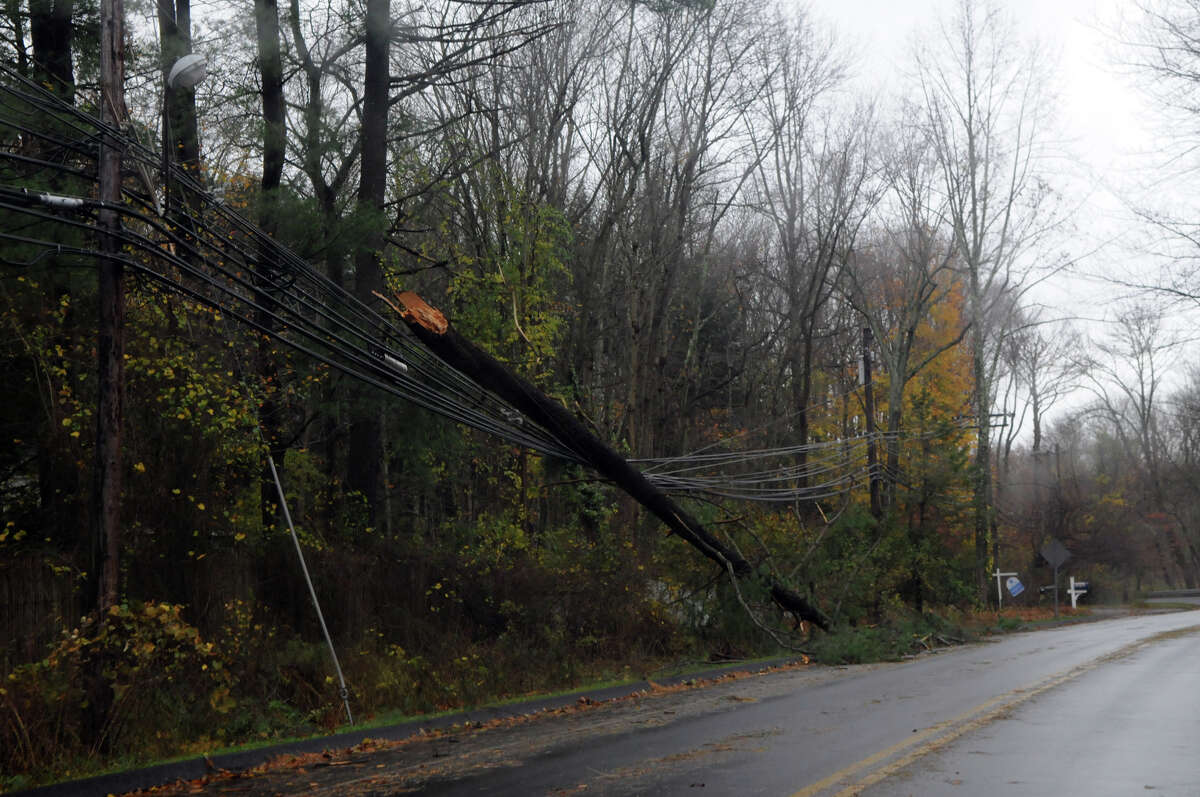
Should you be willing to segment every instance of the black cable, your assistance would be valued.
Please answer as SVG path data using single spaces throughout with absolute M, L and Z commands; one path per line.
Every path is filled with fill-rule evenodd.
M 117 257 L 125 266 L 182 295 L 227 314 L 232 319 L 338 371 L 454 421 L 538 451 L 577 463 L 583 460 L 552 430 L 515 421 L 521 414 L 430 353 L 409 332 L 318 271 L 246 219 L 213 198 L 195 177 L 172 163 L 163 170 L 161 156 L 115 127 L 103 124 L 1 66 L 0 73 L 25 91 L 4 83 L 0 89 L 31 108 L 22 117 L 34 120 L 36 112 L 53 113 L 66 129 L 78 132 L 78 140 L 67 140 L 0 116 L 9 127 L 89 161 L 98 157 L 100 136 L 111 136 L 124 146 L 123 162 L 163 176 L 163 186 L 146 185 L 145 194 L 123 185 L 124 203 L 117 207 L 124 223 L 117 236 L 125 249 L 145 254 L 146 262 L 127 252 Z M 770 450 L 690 455 L 655 461 L 646 476 L 665 489 L 749 500 L 788 501 L 834 497 L 863 482 L 865 453 L 854 453 L 848 440 Z M 17 187 L 0 185 L 0 208 L 29 217 L 32 224 L 52 223 L 93 236 L 97 231 L 93 214 L 103 205 L 87 197 L 51 197 Z M 46 248 L 24 268 L 50 252 L 99 263 L 102 253 L 3 230 L 0 239 Z M 0 149 L 0 159 L 74 177 L 95 186 L 96 176 L 85 168 Z M 737 476 L 712 474 L 712 470 L 826 450 L 830 452 L 806 462 L 747 472 Z M 162 219 L 156 195 L 159 190 L 171 196 L 171 218 Z M 387 362 L 386 356 L 404 365 L 404 371 Z M 0 113 L 7 113 L 13 105 L 4 101 Z

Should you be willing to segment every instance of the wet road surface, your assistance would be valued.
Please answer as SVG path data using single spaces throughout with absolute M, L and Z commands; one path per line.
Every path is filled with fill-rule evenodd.
M 861 793 L 873 797 L 900 795 L 1061 795 L 1076 794 L 1101 795 L 1200 795 L 1200 633 L 1161 638 L 1121 659 L 1094 668 L 1060 687 L 1037 696 L 1020 707 L 934 753 L 896 772 L 891 778 Z
M 537 749 L 510 749 L 505 759 L 468 778 L 421 783 L 420 793 L 442 795 L 625 794 L 869 795 L 934 794 L 1129 794 L 1159 787 L 1164 793 L 1200 795 L 1200 623 L 1196 612 L 1127 617 L 1016 635 L 899 664 L 847 669 L 838 677 L 787 689 L 787 673 L 764 677 L 782 688 L 761 690 L 742 684 L 709 710 L 678 719 L 668 716 L 630 728 Z M 1063 733 L 1063 724 L 1080 728 L 1076 734 Z
M 1031 794 L 1200 794 L 1200 611 L 1141 614 L 1007 636 L 991 642 L 950 649 L 901 663 L 837 668 L 803 667 L 719 681 L 698 690 L 666 690 L 411 738 L 399 743 L 366 743 L 356 749 L 295 759 L 249 773 L 230 773 L 155 789 L 154 794 L 467 795 L 780 795 L 787 797 Z

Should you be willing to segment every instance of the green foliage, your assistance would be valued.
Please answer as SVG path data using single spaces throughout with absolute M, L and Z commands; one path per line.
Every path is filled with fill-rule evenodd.
M 88 484 L 91 447 L 94 435 L 95 376 L 92 355 L 94 343 L 89 323 L 95 314 L 94 303 L 72 275 L 56 274 L 13 278 L 0 283 L 0 299 L 4 307 L 0 367 L 6 390 L 5 400 L 0 405 L 0 499 L 4 527 L 0 529 L 0 552 L 12 555 L 22 552 L 43 552 L 60 566 L 52 551 L 75 544 L 79 527 L 86 527 L 84 485 Z
M 810 650 L 815 661 L 829 665 L 867 663 L 879 661 L 893 661 L 939 646 L 938 637 L 947 635 L 962 639 L 963 632 L 936 615 L 928 613 L 920 614 L 908 610 L 894 602 L 880 622 L 872 625 L 842 626 L 833 633 L 816 637 Z
M 894 660 L 900 657 L 895 648 L 896 635 L 889 630 L 875 627 L 851 627 L 847 626 L 828 636 L 821 637 L 813 646 L 812 652 L 816 661 L 827 664 L 857 664 L 885 660 Z
M 998 629 L 1002 632 L 1011 632 L 1023 627 L 1024 623 L 1020 617 L 1012 616 L 1005 616 L 1000 618 L 997 624 Z
M 491 237 L 450 245 L 459 268 L 453 273 L 447 291 L 455 324 L 462 333 L 537 382 L 550 378 L 559 341 L 565 330 L 565 308 L 558 296 L 560 285 L 570 274 L 564 262 L 571 237 L 570 228 L 560 211 L 521 196 L 517 189 L 506 183 L 494 198 L 496 229 Z
M 182 619 L 182 607 L 168 604 L 115 605 L 100 623 L 92 617 L 67 634 L 43 661 L 21 666 L 7 675 L 0 690 L 0 763 L 6 772 L 44 773 L 51 770 L 62 774 L 103 752 L 112 757 L 128 756 L 142 761 L 174 750 L 179 738 L 202 740 L 223 722 L 233 706 L 234 677 L 208 641 Z
M 264 606 L 234 598 L 224 604 L 222 622 L 213 635 L 215 650 L 228 671 L 237 673 L 234 695 L 235 705 L 216 733 L 224 745 L 245 740 L 257 741 L 310 734 L 322 729 L 333 729 L 341 720 L 342 707 L 327 647 L 321 639 L 306 640 L 271 619 Z

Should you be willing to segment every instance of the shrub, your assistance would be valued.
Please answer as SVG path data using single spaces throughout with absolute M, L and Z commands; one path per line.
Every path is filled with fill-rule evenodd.
M 209 643 L 203 642 L 198 631 L 181 619 L 181 606 L 148 603 L 113 606 L 101 622 L 89 617 L 64 637 L 45 659 L 22 666 L 7 675 L 0 690 L 0 763 L 7 774 L 56 772 L 60 776 L 96 760 L 98 756 L 145 758 L 163 754 L 181 736 L 201 740 L 233 706 L 232 679 Z
M 835 633 L 821 636 L 814 640 L 811 651 L 815 660 L 827 664 L 853 664 L 901 659 L 905 656 L 935 647 L 951 638 L 960 641 L 966 638 L 964 631 L 948 621 L 930 613 L 916 614 L 893 605 L 879 624 L 868 626 L 846 626 L 838 628 Z

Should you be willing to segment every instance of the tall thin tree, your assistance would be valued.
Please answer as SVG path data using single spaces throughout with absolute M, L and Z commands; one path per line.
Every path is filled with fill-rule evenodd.
M 389 0 L 367 0 L 365 66 L 360 145 L 361 157 L 358 210 L 368 221 L 355 258 L 354 292 L 359 299 L 370 304 L 377 303 L 375 296 L 384 290 L 383 254 L 385 231 L 382 220 L 387 188 L 387 134 L 389 74 L 389 51 L 392 38 Z M 383 494 L 383 426 L 378 402 L 367 400 L 358 412 L 351 429 L 348 486 L 363 493 L 371 520 L 378 518 Z
M 924 103 L 924 125 L 933 146 L 945 202 L 945 222 L 952 234 L 957 265 L 961 270 L 971 328 L 967 338 L 972 354 L 973 408 L 977 426 L 973 487 L 976 586 L 981 602 L 988 594 L 989 546 L 993 515 L 992 442 L 991 421 L 1003 314 L 994 311 L 1025 283 L 1029 265 L 1025 259 L 1050 225 L 1048 219 L 1049 193 L 1038 169 L 1047 120 L 1043 88 L 1044 65 L 1038 47 L 1018 41 L 1010 18 L 988 0 L 960 0 L 952 17 L 941 24 L 936 39 L 919 47 L 916 58 L 918 87 Z

